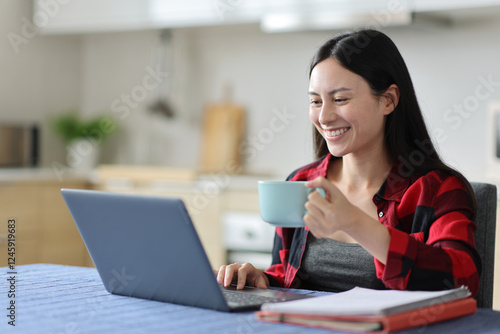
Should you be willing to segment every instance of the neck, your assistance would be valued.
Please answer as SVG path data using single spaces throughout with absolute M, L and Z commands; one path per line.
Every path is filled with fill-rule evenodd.
M 383 183 L 387 177 L 392 167 L 393 163 L 386 151 L 377 151 L 372 154 L 362 156 L 358 156 L 351 154 L 345 156 L 338 160 L 339 161 L 332 166 L 333 169 L 331 174 L 334 180 L 348 189 L 353 189 L 364 190 L 374 188 L 378 189 Z

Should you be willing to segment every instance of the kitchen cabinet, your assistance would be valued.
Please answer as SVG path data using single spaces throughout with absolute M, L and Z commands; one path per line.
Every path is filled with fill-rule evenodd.
M 25 181 L 0 181 L 0 220 L 1 224 L 0 233 L 0 253 L 4 258 L 3 263 L 7 262 L 7 239 L 8 231 L 7 226 L 9 219 L 15 220 L 15 265 L 37 263 L 49 263 L 82 266 L 91 266 L 92 262 L 70 214 L 60 193 L 60 188 L 88 188 L 89 184 L 86 180 L 71 180 L 59 182 L 55 180 Z

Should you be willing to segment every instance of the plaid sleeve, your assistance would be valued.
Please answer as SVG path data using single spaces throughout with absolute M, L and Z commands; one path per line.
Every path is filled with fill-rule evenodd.
M 391 237 L 387 259 L 385 265 L 375 259 L 377 275 L 390 289 L 411 290 L 436 290 L 447 289 L 464 285 L 468 286 L 474 296 L 477 292 L 479 283 L 478 267 L 480 269 L 480 262 L 475 246 L 473 235 L 476 226 L 471 219 L 473 214 L 469 202 L 467 193 L 463 185 L 456 176 L 451 176 L 441 180 L 437 173 L 429 177 L 425 177 L 412 184 L 403 197 L 395 211 L 400 224 L 388 227 Z
M 285 270 L 284 266 L 286 265 L 287 261 L 283 261 L 283 257 L 280 255 L 284 253 L 283 247 L 282 228 L 277 227 L 274 240 L 274 245 L 272 253 L 272 263 L 270 267 L 265 270 L 265 274 L 266 274 L 270 281 L 270 286 L 277 286 L 282 287 L 284 286 Z

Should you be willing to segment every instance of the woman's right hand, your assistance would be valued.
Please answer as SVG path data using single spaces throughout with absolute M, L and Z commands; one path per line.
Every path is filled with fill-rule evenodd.
M 269 281 L 267 277 L 262 270 L 255 268 L 252 264 L 248 263 L 234 263 L 229 265 L 222 265 L 216 273 L 218 283 L 223 285 L 223 286 L 227 287 L 233 283 L 237 283 L 237 289 L 243 289 L 245 285 L 258 287 L 266 289 L 269 285 Z

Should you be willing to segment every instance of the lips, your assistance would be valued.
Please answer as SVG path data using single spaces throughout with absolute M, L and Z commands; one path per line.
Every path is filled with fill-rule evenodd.
M 333 138 L 341 135 L 348 131 L 351 128 L 349 127 L 344 127 L 346 128 L 342 128 L 333 130 L 324 130 L 327 137 Z

